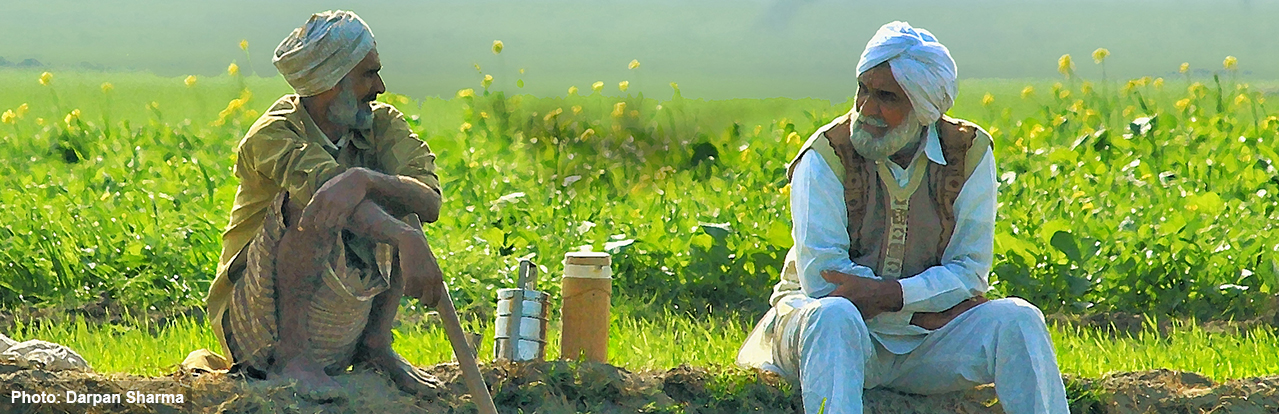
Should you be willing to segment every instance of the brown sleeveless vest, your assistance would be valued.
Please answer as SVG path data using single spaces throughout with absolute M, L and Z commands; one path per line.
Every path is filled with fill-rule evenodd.
M 906 264 L 901 271 L 901 278 L 911 277 L 929 267 L 938 265 L 954 231 L 956 220 L 954 210 L 954 203 L 965 182 L 991 143 L 989 135 L 974 124 L 961 120 L 944 117 L 936 124 L 946 165 L 927 162 L 925 181 L 910 197 L 909 217 L 896 217 L 910 224 L 906 233 L 906 246 L 893 245 L 888 242 L 889 223 L 892 219 L 885 185 L 878 176 L 876 164 L 859 155 L 846 135 L 849 122 L 846 118 L 835 127 L 812 139 L 805 149 L 811 146 L 829 145 L 843 170 L 842 181 L 848 220 L 848 231 L 850 242 L 849 256 L 855 263 L 870 266 L 880 274 L 888 248 L 905 249 Z M 796 160 L 806 152 L 802 149 Z M 833 132 L 842 127 L 843 133 Z M 896 256 L 904 255 L 899 251 Z

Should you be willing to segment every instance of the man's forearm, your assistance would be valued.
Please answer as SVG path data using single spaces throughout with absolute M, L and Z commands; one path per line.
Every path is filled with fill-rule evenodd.
M 410 177 L 384 174 L 371 170 L 366 170 L 367 188 L 367 196 L 376 202 L 395 217 L 402 217 L 410 213 L 415 213 L 425 222 L 434 222 L 438 218 L 442 199 L 438 192 L 415 179 Z

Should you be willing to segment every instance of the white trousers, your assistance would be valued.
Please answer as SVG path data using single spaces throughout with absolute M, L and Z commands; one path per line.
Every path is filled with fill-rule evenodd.
M 776 339 L 773 343 L 773 359 L 786 377 L 799 379 L 806 414 L 832 414 L 863 413 L 863 389 L 882 387 L 915 394 L 934 394 L 961 390 L 993 382 L 1000 402 L 1005 411 L 1013 414 L 1034 413 L 1069 414 L 1064 387 L 1042 313 L 1033 305 L 1019 298 L 993 300 L 970 309 L 943 327 L 928 334 L 925 340 L 910 353 L 899 355 L 889 352 L 872 337 L 858 309 L 845 298 L 829 297 L 814 300 L 782 317 L 778 322 Z

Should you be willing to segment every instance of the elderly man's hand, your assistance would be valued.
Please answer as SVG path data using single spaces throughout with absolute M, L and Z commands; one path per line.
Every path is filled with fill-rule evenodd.
M 368 170 L 361 168 L 351 168 L 325 182 L 314 194 L 310 203 L 306 206 L 298 223 L 303 230 L 319 227 L 331 229 L 342 229 L 355 209 L 365 198 L 369 181 Z
M 912 315 L 911 324 L 930 330 L 935 330 L 942 327 L 961 314 L 989 300 L 983 296 L 977 296 L 972 298 L 967 299 L 944 311 L 938 312 L 917 312 Z
M 437 260 L 423 234 L 422 228 L 418 218 L 415 214 L 410 214 L 407 223 L 412 230 L 402 234 L 397 243 L 399 258 L 400 274 L 404 276 L 405 289 L 404 294 L 415 298 L 428 307 L 436 307 L 443 296 L 443 274 Z
M 869 320 L 881 313 L 901 310 L 903 304 L 901 285 L 896 280 L 877 280 L 828 270 L 821 272 L 821 276 L 826 280 L 839 286 L 827 296 L 843 297 L 852 302 L 861 313 L 864 320 Z

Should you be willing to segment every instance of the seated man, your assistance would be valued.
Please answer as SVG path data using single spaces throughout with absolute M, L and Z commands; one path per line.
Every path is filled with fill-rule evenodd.
M 437 220 L 442 200 L 432 152 L 412 131 L 399 110 L 373 100 L 385 91 L 373 35 L 365 23 L 352 12 L 340 11 L 314 14 L 304 26 L 293 31 L 276 49 L 273 62 L 297 93 L 282 97 L 252 126 L 239 145 L 234 173 L 240 179 L 217 273 L 206 302 L 215 333 L 237 368 L 252 376 L 296 379 L 304 392 L 332 393 L 337 384 L 329 375 L 363 362 L 386 372 L 402 390 L 413 392 L 434 388 L 437 382 L 430 375 L 412 366 L 391 349 L 391 326 L 402 296 L 406 294 L 432 307 L 442 295 L 442 274 L 419 226 Z
M 956 94 L 956 67 L 948 51 L 929 32 L 896 21 L 880 28 L 864 50 L 857 68 L 858 89 L 853 110 L 815 132 L 789 166 L 794 242 L 771 300 L 773 307 L 754 329 L 738 356 L 738 364 L 771 370 L 800 383 L 806 413 L 862 413 L 862 390 L 881 386 L 910 393 L 927 394 L 953 391 L 993 382 L 1002 407 L 1009 413 L 1068 413 L 1065 391 L 1042 314 L 1034 305 L 1015 298 L 988 300 L 982 296 L 989 288 L 987 278 L 991 268 L 996 205 L 996 176 L 990 135 L 974 124 L 944 116 Z

